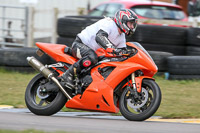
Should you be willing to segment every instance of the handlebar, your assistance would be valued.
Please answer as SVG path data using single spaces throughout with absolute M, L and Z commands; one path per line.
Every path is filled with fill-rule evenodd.
M 113 54 L 114 54 L 118 56 L 129 56 L 137 51 L 134 50 L 136 49 L 128 49 L 126 50 L 122 50 L 116 51 L 118 50 L 114 51 L 113 50 Z
M 123 50 L 122 52 L 122 50 L 118 50 L 110 48 L 111 49 L 106 49 L 106 50 L 102 48 L 98 48 L 96 52 L 98 56 L 110 57 L 110 58 L 114 57 L 118 57 L 118 58 L 122 57 L 126 57 L 130 56 L 135 53 L 136 53 L 136 50 L 134 49 Z

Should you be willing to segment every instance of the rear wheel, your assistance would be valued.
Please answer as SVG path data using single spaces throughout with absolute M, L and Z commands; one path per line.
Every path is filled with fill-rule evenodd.
M 126 87 L 123 92 L 120 98 L 119 107 L 122 114 L 126 119 L 133 121 L 142 121 L 147 119 L 153 115 L 157 110 L 160 104 L 161 100 L 161 92 L 159 87 L 156 83 L 155 81 L 148 79 L 144 79 L 142 83 L 142 90 L 140 94 L 139 92 L 139 97 L 137 98 L 135 98 L 133 92 L 130 87 Z
M 25 96 L 25 101 L 28 108 L 31 112 L 37 115 L 52 115 L 56 113 L 62 109 L 62 108 L 65 104 L 67 100 L 67 99 L 63 94 L 61 91 L 55 92 L 48 92 L 44 91 L 44 90 L 41 86 L 41 85 L 46 83 L 49 82 L 47 79 L 40 74 L 38 74 L 31 80 L 26 89 Z

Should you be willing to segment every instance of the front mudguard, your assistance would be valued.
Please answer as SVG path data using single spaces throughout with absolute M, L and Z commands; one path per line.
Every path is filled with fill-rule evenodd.
M 142 83 L 143 79 L 149 79 L 156 80 L 154 78 L 147 76 L 138 76 L 140 77 L 135 77 L 135 81 L 138 93 L 139 92 L 140 93 L 142 89 Z

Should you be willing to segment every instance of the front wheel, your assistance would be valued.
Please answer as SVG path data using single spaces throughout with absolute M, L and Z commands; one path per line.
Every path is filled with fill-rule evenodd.
M 56 113 L 62 109 L 62 108 L 65 104 L 67 100 L 67 99 L 61 91 L 55 92 L 44 92 L 41 86 L 41 85 L 46 83 L 49 82 L 47 79 L 40 74 L 38 74 L 31 80 L 26 89 L 25 96 L 25 101 L 28 108 L 31 112 L 37 115 L 46 115 L 46 116 L 55 114 Z
M 144 79 L 142 83 L 142 90 L 140 94 L 139 92 L 139 98 L 135 98 L 133 92 L 130 87 L 126 87 L 123 91 L 122 96 L 121 94 L 119 105 L 120 111 L 125 118 L 132 121 L 142 121 L 147 119 L 153 115 L 156 112 L 160 105 L 161 101 L 161 92 L 159 87 L 156 83 L 156 82 L 150 79 Z

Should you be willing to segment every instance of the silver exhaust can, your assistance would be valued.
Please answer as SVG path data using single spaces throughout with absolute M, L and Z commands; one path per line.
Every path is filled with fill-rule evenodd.
M 45 78 L 49 78 L 54 75 L 53 74 L 48 68 L 47 68 L 39 61 L 34 57 L 33 56 L 31 57 L 27 57 L 27 60 L 29 64 L 30 65 L 37 71 L 41 73 Z
M 31 57 L 27 57 L 27 60 L 30 65 L 36 70 L 40 72 L 45 78 L 50 79 L 56 83 L 57 85 L 63 93 L 68 99 L 72 99 L 71 97 L 65 90 L 59 82 L 54 76 L 52 72 L 47 68 L 39 61 L 34 57 L 33 56 Z

